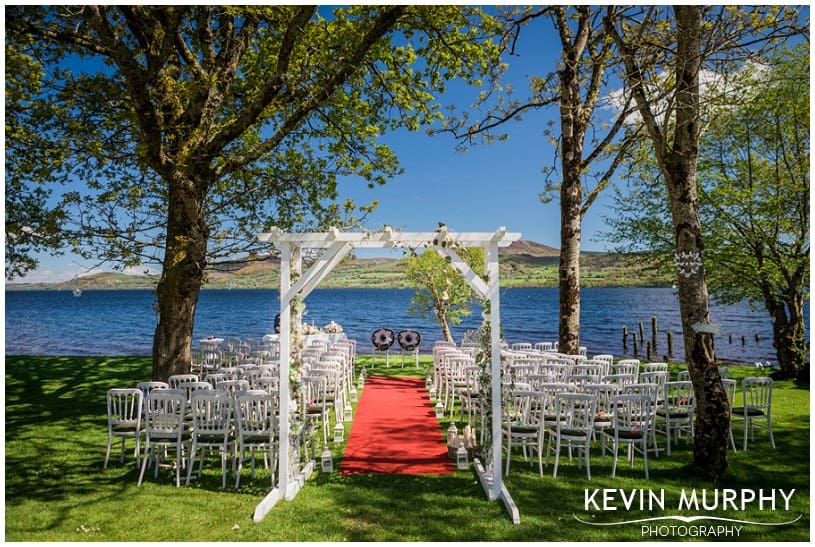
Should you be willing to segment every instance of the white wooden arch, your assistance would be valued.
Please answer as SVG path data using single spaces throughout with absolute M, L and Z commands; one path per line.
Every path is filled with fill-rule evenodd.
M 447 259 L 477 294 L 490 303 L 491 342 L 492 444 L 492 466 L 487 470 L 476 460 L 476 470 L 489 500 L 503 500 L 514 523 L 519 523 L 518 511 L 503 483 L 501 473 L 502 440 L 501 424 L 499 263 L 498 249 L 520 239 L 521 233 L 508 233 L 503 226 L 493 233 L 453 232 L 444 227 L 431 232 L 403 232 L 387 227 L 383 230 L 374 232 L 343 232 L 333 228 L 325 232 L 288 233 L 276 228 L 258 235 L 259 241 L 271 243 L 280 251 L 280 423 L 278 484 L 256 507 L 253 518 L 258 523 L 280 499 L 290 500 L 295 496 L 313 470 L 313 461 L 294 476 L 289 470 L 290 396 L 289 380 L 291 347 L 291 303 L 296 298 L 304 300 L 311 292 L 353 248 L 431 248 Z M 475 273 L 454 250 L 460 247 L 480 247 L 484 249 L 485 261 L 485 279 Z M 303 249 L 323 249 L 322 253 L 306 272 L 302 272 Z M 292 273 L 300 274 L 295 283 L 291 283 Z

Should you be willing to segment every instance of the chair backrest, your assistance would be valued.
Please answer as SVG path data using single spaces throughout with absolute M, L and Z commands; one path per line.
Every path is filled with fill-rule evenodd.
M 613 399 L 613 424 L 616 432 L 647 432 L 652 414 L 653 399 L 648 395 L 643 393 L 629 393 L 616 395 Z
M 563 433 L 567 432 L 571 435 L 590 435 L 594 426 L 594 422 L 596 411 L 596 403 L 597 399 L 594 394 L 582 393 L 558 393 L 555 397 L 555 404 L 557 424 L 557 429 L 559 433 Z
M 142 390 L 135 388 L 114 388 L 107 391 L 107 411 L 108 423 L 110 430 L 123 426 L 131 427 L 138 431 L 141 426 L 141 421 L 144 396 Z
M 137 383 L 136 388 L 142 391 L 145 400 L 154 389 L 169 389 L 170 385 L 166 382 L 160 381 L 145 381 Z
M 558 383 L 566 383 L 570 373 L 571 365 L 558 363 L 551 363 L 547 362 L 539 365 L 537 369 L 538 374 L 550 376 L 552 378 L 551 382 Z
M 183 382 L 198 381 L 199 379 L 198 374 L 178 374 L 169 376 L 168 380 L 168 384 L 171 389 L 178 389 L 180 384 Z
M 216 390 L 221 391 L 225 393 L 229 396 L 234 396 L 235 393 L 241 391 L 245 391 L 250 389 L 250 383 L 246 380 L 223 380 L 225 381 L 218 382 L 216 386 Z
M 540 392 L 527 390 L 511 390 L 509 394 L 503 402 L 503 422 L 513 425 L 535 426 L 540 424 L 541 414 L 541 399 L 542 395 Z
M 611 365 L 609 372 L 612 374 L 627 374 L 632 375 L 637 378 L 639 374 L 639 363 L 625 362 L 621 361 Z
M 185 382 L 181 382 L 177 387 L 177 389 L 183 390 L 186 394 L 188 402 L 190 401 L 194 393 L 201 390 L 210 391 L 214 389 L 212 385 L 208 382 L 204 381 L 187 381 Z
M 627 385 L 633 384 L 636 380 L 634 375 L 628 374 L 609 374 L 602 377 L 601 382 L 606 383 L 615 384 L 621 388 Z
M 510 347 L 513 351 L 530 351 L 533 349 L 533 345 L 530 343 L 524 342 L 520 342 L 518 343 L 512 343 Z
M 180 440 L 183 434 L 185 426 L 184 421 L 187 407 L 186 395 L 182 390 L 172 389 L 157 389 L 150 392 L 145 403 L 146 418 L 145 429 L 148 437 L 159 438 L 176 438 Z
M 672 382 L 666 382 L 663 387 L 664 397 L 664 405 L 673 412 L 692 411 L 694 404 L 694 393 L 691 381 L 674 381 Z
M 769 410 L 771 406 L 773 380 L 769 377 L 749 377 L 742 380 L 742 387 L 744 406 L 747 409 Z
M 658 384 L 650 383 L 651 384 L 641 383 L 634 383 L 622 387 L 621 394 L 642 394 L 648 396 L 656 404 L 657 401 L 661 401 L 662 397 L 662 391 L 663 387 Z
M 275 407 L 276 398 L 273 394 L 265 393 L 261 394 L 253 391 L 239 393 L 234 397 L 235 417 L 236 429 L 239 436 L 268 437 L 270 441 L 274 438 L 277 423 Z
M 677 381 L 689 381 L 690 379 L 690 372 L 687 370 L 682 370 L 677 373 Z
M 650 372 L 644 372 L 639 375 L 638 383 L 653 384 L 663 386 L 668 381 L 669 373 L 666 371 L 654 371 Z
M 571 373 L 574 376 L 591 376 L 595 378 L 595 382 L 599 382 L 602 377 L 606 374 L 605 367 L 603 364 L 577 364 L 572 368 Z
M 596 407 L 598 414 L 610 415 L 613 411 L 612 402 L 615 396 L 619 394 L 621 388 L 617 384 L 603 383 L 599 383 L 595 384 L 586 384 L 583 388 L 583 392 L 596 395 Z
M 327 379 L 323 376 L 315 375 L 301 376 L 301 391 L 302 415 L 314 414 L 315 410 L 320 411 L 324 410 L 327 392 Z
M 652 362 L 648 363 L 641 364 L 641 374 L 652 372 L 668 372 L 668 364 L 663 362 Z
M 548 352 L 553 350 L 553 343 L 551 342 L 539 342 L 534 344 L 534 349 L 537 351 L 544 352 Z
M 198 435 L 223 436 L 225 440 L 230 435 L 232 423 L 233 403 L 227 393 L 219 391 L 205 390 L 199 390 L 192 394 L 190 405 L 190 412 L 192 416 L 193 432 Z

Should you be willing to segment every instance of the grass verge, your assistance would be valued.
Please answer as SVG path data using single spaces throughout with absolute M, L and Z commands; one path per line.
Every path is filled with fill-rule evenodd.
M 514 453 L 506 484 L 521 512 L 521 525 L 512 526 L 500 502 L 488 502 L 472 469 L 448 476 L 344 475 L 316 473 L 292 501 L 278 503 L 261 523 L 252 523 L 252 511 L 269 489 L 269 472 L 260 469 L 253 480 L 245 472 L 239 489 L 221 489 L 219 465 L 210 459 L 201 480 L 177 489 L 166 471 L 155 480 L 149 472 L 142 487 L 136 487 L 137 471 L 131 457 L 122 464 L 114 456 L 107 470 L 102 468 L 106 443 L 105 392 L 112 387 L 130 386 L 150 376 L 150 359 L 123 357 L 6 357 L 5 534 L 6 541 L 571 541 L 708 540 L 713 538 L 674 534 L 662 537 L 644 534 L 640 524 L 600 525 L 657 516 L 698 514 L 765 523 L 797 522 L 779 526 L 741 524 L 738 536 L 717 539 L 748 541 L 810 541 L 809 479 L 809 386 L 775 382 L 773 424 L 777 449 L 772 449 L 763 430 L 745 453 L 741 451 L 741 431 L 736 431 L 737 453 L 730 455 L 730 469 L 715 485 L 696 478 L 690 444 L 684 439 L 670 457 L 650 459 L 651 480 L 644 479 L 641 458 L 631 468 L 622 464 L 613 480 L 610 475 L 610 460 L 602 468 L 599 448 L 593 450 L 591 482 L 573 461 L 562 460 L 557 479 L 551 477 L 551 464 L 540 477 L 536 467 Z M 793 492 L 788 511 L 777 495 L 776 512 L 752 502 L 743 510 L 676 511 L 682 489 L 723 493 L 725 489 Z M 402 369 L 400 357 L 390 356 L 390 368 L 383 367 L 383 357 L 359 356 L 358 367 L 365 366 L 370 374 L 423 376 L 430 357 L 422 356 L 418 371 L 409 358 Z M 652 510 L 625 510 L 618 490 L 664 493 L 665 507 Z M 599 511 L 585 500 L 596 489 L 614 489 L 615 497 Z M 663 521 L 662 526 L 715 526 L 723 523 L 709 520 L 690 523 Z M 750 367 L 730 367 L 730 376 L 740 380 L 757 372 Z M 342 445 L 332 447 L 338 470 Z M 439 427 L 445 431 L 450 422 L 443 420 Z

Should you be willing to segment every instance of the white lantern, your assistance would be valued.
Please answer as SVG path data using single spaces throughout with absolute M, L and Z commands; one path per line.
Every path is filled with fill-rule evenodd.
M 348 422 L 352 421 L 353 417 L 353 411 L 350 402 L 346 402 L 344 407 L 343 420 L 344 422 Z
M 430 400 L 435 400 L 436 398 L 436 390 L 434 386 L 431 386 L 429 390 L 429 397 L 432 399 Z
M 439 401 L 435 406 L 435 415 L 437 419 L 442 419 L 444 416 L 444 407 L 441 401 Z
M 326 447 L 325 447 L 321 455 L 321 467 L 323 472 L 328 473 L 333 472 L 333 456 L 331 451 Z
M 333 439 L 335 443 L 342 443 L 344 439 L 344 427 L 342 423 L 337 423 L 334 428 L 333 433 L 334 431 Z
M 350 390 L 350 394 L 351 402 L 357 402 L 358 400 L 358 392 L 356 388 L 352 385 Z
M 447 431 L 447 443 L 448 447 L 456 447 L 458 443 L 458 431 L 455 422 L 451 422 L 449 427 Z
M 463 440 L 459 444 L 456 454 L 457 458 L 457 469 L 467 469 L 469 465 L 468 458 L 468 453 L 464 445 Z

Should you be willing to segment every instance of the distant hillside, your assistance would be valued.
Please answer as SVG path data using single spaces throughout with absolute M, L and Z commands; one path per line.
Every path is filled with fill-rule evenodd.
M 556 287 L 558 283 L 559 250 L 531 241 L 518 241 L 500 250 L 501 285 L 507 287 Z M 607 253 L 583 253 L 581 257 L 581 285 L 585 287 L 670 286 L 672 280 L 664 275 L 656 274 L 629 257 Z M 399 288 L 408 286 L 400 259 L 380 258 L 349 258 L 342 262 L 319 286 L 326 288 Z M 205 289 L 279 288 L 279 259 L 268 259 L 228 271 L 216 271 L 208 273 Z M 6 290 L 45 289 L 57 290 L 90 289 L 153 289 L 157 280 L 153 277 L 128 275 L 117 273 L 103 273 L 78 278 L 67 282 L 50 284 L 6 284 Z
M 503 256 L 518 255 L 524 255 L 532 257 L 559 257 L 559 250 L 545 245 L 530 241 L 520 240 L 511 243 L 508 247 L 499 248 L 499 255 Z

